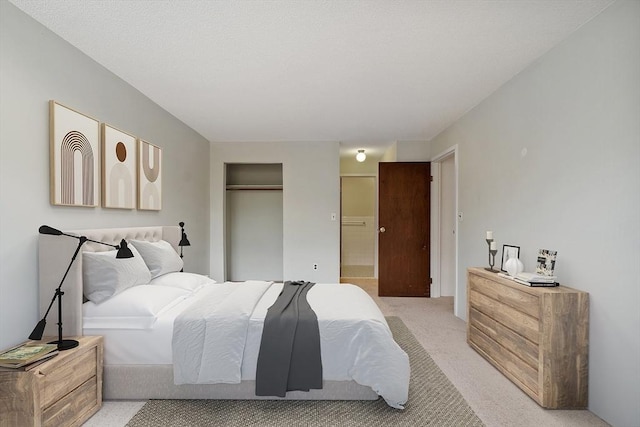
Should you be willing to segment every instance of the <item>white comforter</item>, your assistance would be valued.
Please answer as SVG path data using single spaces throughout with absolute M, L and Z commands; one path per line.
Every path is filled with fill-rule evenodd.
M 238 383 L 242 380 L 254 380 L 263 324 L 267 311 L 282 290 L 282 285 L 268 282 L 246 282 L 242 284 L 228 283 L 212 285 L 197 294 L 198 301 L 175 319 L 173 339 L 174 379 L 175 384 Z M 409 376 L 410 372 L 408 356 L 395 342 L 383 315 L 370 297 L 360 287 L 344 284 L 339 285 L 317 284 L 308 292 L 308 301 L 318 318 L 321 341 L 321 351 L 324 379 L 340 381 L 353 380 L 362 385 L 369 386 L 393 408 L 402 408 L 408 397 Z

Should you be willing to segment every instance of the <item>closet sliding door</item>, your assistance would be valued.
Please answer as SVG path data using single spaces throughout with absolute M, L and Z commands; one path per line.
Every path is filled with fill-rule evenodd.
M 282 164 L 227 164 L 226 217 L 226 243 L 227 280 L 235 281 L 254 280 L 264 280 L 283 281 L 283 213 Z

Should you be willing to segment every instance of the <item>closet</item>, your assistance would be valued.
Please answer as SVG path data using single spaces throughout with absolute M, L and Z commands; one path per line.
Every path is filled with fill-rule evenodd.
M 235 164 L 226 164 L 226 231 L 226 279 L 231 281 L 264 280 L 283 281 L 283 193 L 282 164 Z

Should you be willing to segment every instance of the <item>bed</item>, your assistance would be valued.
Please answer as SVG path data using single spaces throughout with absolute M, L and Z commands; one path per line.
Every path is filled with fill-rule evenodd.
M 103 397 L 110 399 L 279 399 L 255 394 L 255 367 L 264 317 L 282 289 L 282 284 L 269 282 L 217 283 L 205 276 L 179 272 L 179 266 L 162 267 L 148 283 L 139 283 L 106 297 L 87 299 L 97 289 L 91 274 L 102 277 L 93 267 L 95 258 L 111 248 L 87 241 L 64 282 L 63 323 L 65 336 L 104 335 L 105 348 Z M 324 388 L 307 391 L 289 391 L 283 399 L 314 400 L 374 400 L 382 396 L 390 406 L 401 409 L 408 398 L 409 368 L 408 357 L 395 342 L 383 316 L 371 298 L 357 286 L 343 284 L 315 284 L 308 294 L 309 303 L 317 314 L 321 340 Z M 245 344 L 240 353 L 236 373 L 226 377 L 210 377 L 187 384 L 176 384 L 174 380 L 174 359 L 176 355 L 172 345 L 175 319 L 181 317 L 205 294 L 212 294 L 217 302 L 233 294 L 240 295 L 238 304 L 246 305 L 243 293 L 250 288 L 260 288 L 262 292 L 252 307 L 244 307 L 247 336 L 239 340 Z M 39 235 L 39 256 L 40 310 L 43 314 L 77 244 L 77 240 L 57 236 Z M 142 249 L 147 241 L 158 246 L 167 242 L 177 256 L 180 228 L 176 226 L 76 230 L 69 233 L 116 245 L 124 238 L 134 250 L 134 258 L 143 258 L 134 248 Z M 210 359 L 209 365 L 221 371 L 234 371 L 223 367 L 227 360 Z M 56 325 L 49 323 L 45 333 L 55 335 Z M 49 318 L 56 318 L 58 313 L 50 313 Z M 135 301 L 141 301 L 142 307 L 136 306 Z

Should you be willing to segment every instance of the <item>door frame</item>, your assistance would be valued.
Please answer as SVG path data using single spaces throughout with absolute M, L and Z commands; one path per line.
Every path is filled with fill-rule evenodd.
M 340 263 L 342 263 L 342 216 L 342 177 L 370 177 L 374 179 L 374 229 L 377 231 L 379 227 L 378 224 L 378 193 L 379 179 L 377 173 L 340 173 L 340 211 L 339 215 L 340 235 L 340 245 L 339 249 L 340 253 Z M 378 279 L 378 241 L 379 233 L 375 232 L 374 245 L 374 278 Z M 339 265 L 339 270 L 341 275 L 341 265 Z
M 459 275 L 459 224 L 460 220 L 459 201 L 459 190 L 458 186 L 459 178 L 459 154 L 458 145 L 455 144 L 437 155 L 431 158 L 433 179 L 431 192 L 432 196 L 431 215 L 431 245 L 432 249 L 431 256 L 431 273 L 433 280 L 431 288 L 431 297 L 441 297 L 441 275 L 440 266 L 441 256 L 440 233 L 441 222 L 440 211 L 440 207 L 442 203 L 441 178 L 441 162 L 454 155 L 454 176 L 455 180 L 454 189 L 454 194 L 455 212 L 458 217 L 455 223 L 455 237 L 454 241 L 455 249 L 455 260 L 454 313 L 457 317 L 461 317 L 460 308 L 466 306 L 459 301 L 459 288 L 460 284 Z

